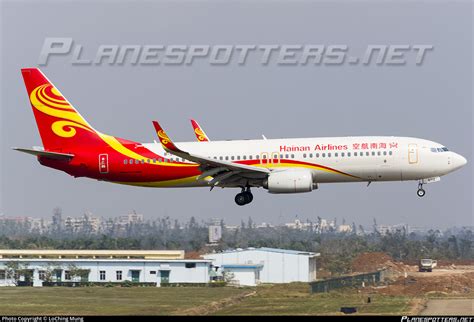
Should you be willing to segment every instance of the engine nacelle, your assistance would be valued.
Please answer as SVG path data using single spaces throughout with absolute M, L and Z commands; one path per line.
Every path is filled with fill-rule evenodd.
M 269 193 L 295 193 L 310 192 L 314 189 L 317 189 L 317 184 L 313 183 L 312 174 L 310 170 L 304 169 L 289 169 L 283 171 L 275 172 L 271 173 L 268 178 L 264 183 L 263 187 L 268 190 Z

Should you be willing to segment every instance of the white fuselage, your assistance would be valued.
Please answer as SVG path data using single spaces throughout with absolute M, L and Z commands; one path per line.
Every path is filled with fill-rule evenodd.
M 449 173 L 461 167 L 466 163 L 466 159 L 460 155 L 450 151 L 438 143 L 422 139 L 406 137 L 374 136 L 364 137 L 343 137 L 247 140 L 200 142 L 189 142 L 175 143 L 178 147 L 191 153 L 218 160 L 248 164 L 264 167 L 278 171 L 293 168 L 300 168 L 311 169 L 314 183 L 372 181 L 393 181 L 416 180 L 439 177 Z M 176 160 L 174 156 L 164 151 L 160 143 L 151 143 L 143 145 L 154 153 Z M 185 186 L 207 185 L 203 179 Z M 190 162 L 179 158 L 180 162 Z

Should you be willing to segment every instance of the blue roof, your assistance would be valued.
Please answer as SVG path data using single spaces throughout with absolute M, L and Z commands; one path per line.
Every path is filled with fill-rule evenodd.
M 314 253 L 303 251 L 292 250 L 282 249 L 272 248 L 260 247 L 262 248 L 257 248 L 258 250 L 272 252 L 280 253 L 293 254 L 312 254 Z
M 252 247 L 244 249 L 239 249 L 223 251 L 222 253 L 240 252 L 247 251 L 258 251 L 271 252 L 288 254 L 299 255 L 306 255 L 313 256 L 318 254 L 316 253 L 309 252 L 303 251 L 292 250 L 273 248 L 262 247 L 258 248 L 250 248 Z
M 223 269 L 228 268 L 233 269 L 231 268 L 238 269 L 256 269 L 261 268 L 264 266 L 260 264 L 251 265 L 253 264 L 245 265 L 247 264 L 228 264 L 226 265 L 222 265 Z

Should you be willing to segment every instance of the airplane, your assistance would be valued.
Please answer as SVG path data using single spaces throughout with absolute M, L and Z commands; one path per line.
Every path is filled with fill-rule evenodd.
M 146 187 L 208 187 L 237 188 L 242 190 L 235 196 L 236 205 L 243 206 L 253 201 L 252 188 L 263 188 L 274 194 L 282 194 L 311 192 L 324 183 L 366 182 L 405 181 L 409 180 L 418 181 L 417 195 L 422 198 L 425 194 L 423 184 L 440 181 L 440 177 L 463 167 L 467 162 L 464 157 L 433 141 L 409 137 L 379 136 L 296 138 L 193 142 L 173 142 L 157 121 L 152 122 L 160 142 L 142 143 L 124 139 L 99 132 L 90 125 L 38 68 L 26 68 L 21 70 L 43 146 L 30 149 L 13 148 L 21 152 L 35 155 L 41 165 L 62 171 L 74 177 L 85 177 L 118 184 Z

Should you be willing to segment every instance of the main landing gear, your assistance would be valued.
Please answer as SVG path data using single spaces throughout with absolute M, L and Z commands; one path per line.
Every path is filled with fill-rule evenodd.
M 242 192 L 237 194 L 235 197 L 235 201 L 237 205 L 242 206 L 250 203 L 253 199 L 253 195 L 250 190 L 250 187 L 245 188 L 242 188 Z
M 421 180 L 418 184 L 418 187 L 417 194 L 419 197 L 423 197 L 425 194 L 426 193 L 424 189 L 423 188 L 423 184 Z

